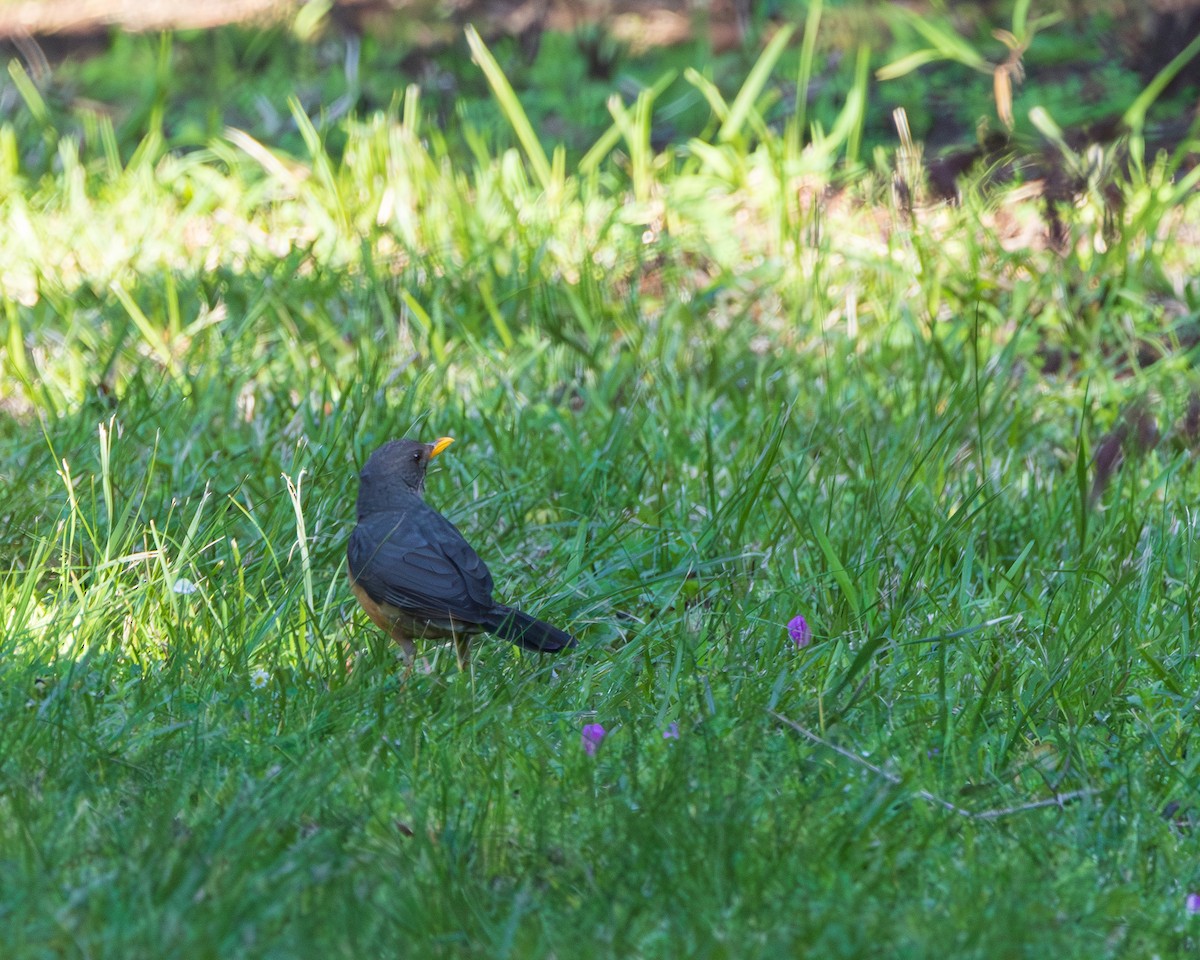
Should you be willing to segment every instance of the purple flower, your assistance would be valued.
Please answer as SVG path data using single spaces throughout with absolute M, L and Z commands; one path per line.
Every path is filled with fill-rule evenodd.
M 1200 914 L 1200 893 L 1192 892 L 1187 895 L 1185 902 L 1185 907 L 1187 915 L 1193 915 Z
M 594 756 L 601 742 L 606 735 L 606 730 L 600 723 L 585 725 L 582 729 L 582 746 L 588 756 Z
M 790 638 L 794 642 L 798 649 L 802 649 L 810 643 L 812 638 L 811 630 L 805 618 L 801 615 L 797 615 L 788 622 L 787 627 Z
M 664 740 L 679 739 L 679 730 L 677 722 L 671 722 L 662 734 Z

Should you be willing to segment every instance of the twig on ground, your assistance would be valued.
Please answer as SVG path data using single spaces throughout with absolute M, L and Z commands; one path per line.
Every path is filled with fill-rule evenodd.
M 949 812 L 974 820 L 993 820 L 1023 812 L 1053 806 L 1062 807 L 1067 803 L 1094 794 L 1096 790 L 1084 788 L 1064 793 L 1057 793 L 1050 797 L 1008 807 L 977 811 L 966 809 L 923 789 L 917 789 L 914 795 Z M 824 747 L 854 762 L 896 786 L 903 785 L 902 778 L 864 759 L 853 752 L 831 742 L 790 719 L 773 710 L 767 710 L 771 716 L 812 742 Z

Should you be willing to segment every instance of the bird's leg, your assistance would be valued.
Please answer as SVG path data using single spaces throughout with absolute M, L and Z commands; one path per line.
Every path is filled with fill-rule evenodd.
M 416 649 L 412 640 L 402 628 L 398 622 L 392 625 L 391 633 L 392 637 L 399 647 L 406 666 L 406 675 L 412 672 L 414 666 Z
M 466 671 L 470 664 L 470 642 L 471 638 L 469 634 L 461 633 L 454 634 L 454 641 L 457 661 L 460 671 Z

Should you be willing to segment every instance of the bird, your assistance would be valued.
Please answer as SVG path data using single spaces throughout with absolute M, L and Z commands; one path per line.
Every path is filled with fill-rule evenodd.
M 372 621 L 398 644 L 410 670 L 415 658 L 415 639 L 452 639 L 460 671 L 468 669 L 469 661 L 472 636 L 486 632 L 535 652 L 555 652 L 576 646 L 575 636 L 493 598 L 493 581 L 489 569 L 453 523 L 425 502 L 423 494 L 428 463 L 455 441 L 449 436 L 429 444 L 406 438 L 385 443 L 370 455 L 360 474 L 356 508 L 357 522 L 346 547 L 351 591 Z

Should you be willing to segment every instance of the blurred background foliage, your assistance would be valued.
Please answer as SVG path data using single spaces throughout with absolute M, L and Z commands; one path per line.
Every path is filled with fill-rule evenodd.
M 112 121 L 119 151 L 135 151 L 150 115 L 160 115 L 166 145 L 179 148 L 203 146 L 230 126 L 293 151 L 303 146 L 286 101 L 291 97 L 326 124 L 348 114 L 387 109 L 410 83 L 420 85 L 424 108 L 438 118 L 457 113 L 479 130 L 503 137 L 506 124 L 492 109 L 485 78 L 471 65 L 462 27 L 473 23 L 488 44 L 539 135 L 581 156 L 610 121 L 606 100 L 615 91 L 630 99 L 660 81 L 653 134 L 658 147 L 702 134 L 712 115 L 704 96 L 683 74 L 696 68 L 726 93 L 747 74 L 768 38 L 785 26 L 804 24 L 811 7 L 797 0 L 689 2 L 400 2 L 396 0 L 220 0 L 185 9 L 173 3 L 61 0 L 17 3 L 0 1 L 0 38 L 29 82 L 13 76 L 0 89 L 0 118 L 16 124 L 23 170 L 35 170 L 50 157 L 36 123 L 95 136 L 97 116 Z M 904 106 L 912 135 L 934 153 L 979 143 L 1005 127 L 996 116 L 992 79 L 975 67 L 1001 65 L 1014 51 L 997 29 L 1012 27 L 1012 4 L 993 1 L 899 3 L 882 0 L 833 0 L 822 5 L 806 106 L 810 118 L 831 127 L 855 81 L 854 50 L 866 46 L 874 69 L 915 59 L 921 68 L 871 81 L 863 134 L 866 146 L 895 143 L 892 110 Z M 1027 118 L 1028 107 L 1040 104 L 1075 141 L 1114 137 L 1120 117 L 1150 82 L 1200 33 L 1200 4 L 1191 0 L 1075 0 L 1031 9 L 1028 17 L 1052 21 L 1021 41 L 1016 132 L 1018 139 L 1038 140 Z M 1191 60 L 1174 75 L 1155 106 L 1156 134 L 1165 143 L 1183 137 L 1199 72 Z M 780 125 L 796 106 L 791 91 L 777 78 L 778 96 L 763 118 Z M 774 75 L 795 78 L 801 51 L 799 28 Z M 923 60 L 933 37 L 959 46 Z M 32 116 L 24 108 L 32 87 L 45 105 Z

